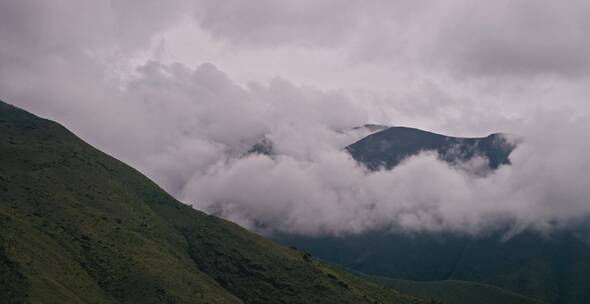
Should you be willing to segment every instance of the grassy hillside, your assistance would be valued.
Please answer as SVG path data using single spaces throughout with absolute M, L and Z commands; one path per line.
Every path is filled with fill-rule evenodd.
M 424 282 L 382 278 L 376 278 L 376 281 L 386 286 L 397 289 L 402 292 L 420 297 L 437 299 L 449 304 L 469 304 L 473 303 L 482 304 L 540 304 L 542 303 L 533 299 L 492 286 L 478 283 L 452 280 L 442 281 L 422 281 Z
M 5 303 L 305 303 L 418 303 L 422 301 L 317 262 L 302 252 L 283 247 L 221 219 L 204 214 L 178 202 L 137 171 L 89 146 L 60 125 L 0 102 L 0 299 Z

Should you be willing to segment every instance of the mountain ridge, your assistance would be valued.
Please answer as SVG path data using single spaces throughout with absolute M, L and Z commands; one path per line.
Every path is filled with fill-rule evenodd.
M 488 162 L 490 169 L 496 169 L 502 165 L 510 164 L 509 155 L 517 145 L 507 140 L 507 135 L 503 133 L 493 133 L 485 137 L 458 137 L 448 136 L 415 128 L 395 126 L 371 134 L 349 145 L 345 148 L 356 161 L 363 164 L 373 171 L 381 169 L 390 170 L 399 164 L 405 158 L 427 151 L 436 151 L 441 159 L 450 163 L 465 162 L 477 156 L 484 157 Z

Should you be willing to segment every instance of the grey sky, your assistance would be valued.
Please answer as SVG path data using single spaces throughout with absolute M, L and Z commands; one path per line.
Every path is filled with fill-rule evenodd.
M 208 211 L 214 210 L 246 226 L 255 221 L 268 223 L 276 229 L 304 233 L 345 233 L 393 225 L 406 230 L 451 230 L 474 233 L 506 221 L 519 228 L 532 226 L 544 230 L 590 214 L 589 194 L 583 185 L 590 162 L 587 142 L 590 88 L 590 35 L 590 5 L 586 1 L 506 0 L 489 2 L 457 1 L 360 1 L 344 0 L 257 1 L 221 0 L 130 1 L 0 0 L 0 99 L 61 122 L 94 145 L 139 168 L 180 199 Z M 340 150 L 362 135 L 340 132 L 366 122 L 412 126 L 452 135 L 481 136 L 498 131 L 523 135 L 528 139 L 513 155 L 513 165 L 485 178 L 473 178 L 440 163 L 431 155 L 419 156 L 393 172 L 367 173 Z M 274 159 L 262 157 L 239 158 L 248 147 L 265 136 L 273 141 L 280 156 Z

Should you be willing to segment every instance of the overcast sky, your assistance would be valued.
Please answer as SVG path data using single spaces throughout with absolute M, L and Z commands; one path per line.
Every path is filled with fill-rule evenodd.
M 590 189 L 585 184 L 590 166 L 589 116 L 590 104 L 590 5 L 589 1 L 509 0 L 489 1 L 271 0 L 132 1 L 0 0 L 0 99 L 62 123 L 94 145 L 140 169 L 181 200 L 207 212 L 215 212 L 248 227 L 260 222 L 276 230 L 312 234 L 352 233 L 387 227 L 411 230 L 449 230 L 474 234 L 507 222 L 516 230 L 531 227 L 543 231 L 564 226 L 590 215 Z M 473 177 L 439 162 L 434 155 L 421 155 L 390 172 L 369 173 L 341 150 L 362 136 L 359 132 L 341 132 L 365 123 L 410 126 L 458 136 L 484 136 L 495 131 L 521 135 L 527 139 L 512 155 L 513 164 L 485 177 Z M 263 156 L 242 157 L 245 150 L 264 137 L 273 141 L 279 156 L 274 159 Z

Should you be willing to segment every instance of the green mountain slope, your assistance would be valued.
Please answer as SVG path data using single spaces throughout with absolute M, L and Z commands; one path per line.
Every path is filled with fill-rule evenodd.
M 137 171 L 93 148 L 59 125 L 0 102 L 0 299 L 5 303 L 400 303 L 423 303 L 418 299 L 403 295 L 393 290 L 318 262 L 302 252 L 278 245 L 219 218 L 204 214 L 178 202 Z
M 405 293 L 421 297 L 436 299 L 448 304 L 469 304 L 473 303 L 482 304 L 541 304 L 541 302 L 492 286 L 478 283 L 452 280 L 442 281 L 409 281 L 396 279 L 378 278 L 376 281 Z

